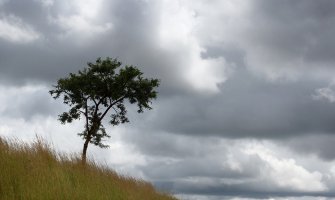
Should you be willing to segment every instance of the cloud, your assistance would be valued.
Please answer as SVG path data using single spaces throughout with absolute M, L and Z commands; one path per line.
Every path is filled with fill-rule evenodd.
M 333 122 L 334 116 L 334 109 L 333 105 L 327 102 L 316 101 L 313 97 L 314 89 L 323 85 L 328 81 L 305 80 L 298 83 L 294 82 L 270 83 L 242 68 L 238 70 L 222 85 L 220 94 L 212 96 L 202 96 L 191 94 L 187 94 L 160 99 L 159 98 L 154 110 L 146 115 L 152 119 L 144 129 L 160 130 L 178 134 L 190 135 L 204 137 L 211 135 L 233 138 L 262 138 L 281 139 L 294 136 L 314 134 L 316 132 L 324 134 L 333 134 L 334 130 Z M 159 115 L 159 113 L 164 113 L 164 115 Z
M 33 29 L 27 28 L 28 33 L 35 33 L 31 30 L 36 30 L 46 39 L 42 44 L 42 49 L 50 49 L 42 55 L 52 60 L 53 52 L 65 52 L 61 55 L 67 64 L 69 71 L 80 67 L 68 57 L 81 58 L 82 63 L 94 59 L 98 56 L 114 55 L 128 62 L 145 66 L 146 70 L 159 75 L 164 79 L 176 79 L 175 85 L 171 84 L 166 90 L 181 88 L 187 86 L 196 90 L 203 91 L 218 92 L 217 85 L 226 81 L 230 76 L 236 64 L 240 63 L 229 62 L 231 56 L 227 50 L 233 46 L 243 52 L 243 57 L 239 58 L 246 61 L 248 69 L 256 73 L 263 74 L 270 80 L 287 79 L 294 80 L 305 75 L 315 77 L 330 79 L 333 62 L 332 56 L 328 54 L 334 46 L 331 42 L 332 29 L 328 27 L 333 13 L 328 11 L 334 4 L 329 1 L 298 1 L 289 6 L 288 4 L 278 5 L 274 2 L 258 1 L 251 3 L 229 0 L 222 2 L 213 2 L 209 4 L 203 1 L 192 3 L 188 1 L 159 2 L 143 1 L 132 2 L 124 1 L 115 1 L 107 3 L 103 1 L 84 4 L 77 1 L 70 3 L 47 1 L 33 1 L 24 6 L 33 12 L 25 12 L 22 7 L 16 1 L 4 2 L 2 10 L 9 15 L 14 15 L 26 21 Z M 214 57 L 201 57 L 213 47 L 227 49 Z M 33 78 L 50 80 L 51 76 L 46 77 L 42 74 Z M 74 45 L 71 49 L 62 49 L 67 44 Z M 272 12 L 276 7 L 281 5 L 282 9 Z M 61 69 L 57 67 L 58 71 L 53 78 L 58 76 Z M 29 69 L 31 70 L 42 69 L 42 66 Z M 150 61 L 145 53 L 152 54 Z M 11 63 L 6 63 L 13 68 L 17 68 Z M 81 56 L 73 55 L 79 51 Z M 47 66 L 51 71 L 54 66 Z M 327 30 L 322 33 L 318 30 Z M 110 45 L 104 46 L 106 42 Z
M 335 154 L 333 150 L 333 146 L 335 138 L 334 136 L 325 135 L 316 133 L 311 135 L 305 136 L 302 138 L 297 139 L 297 137 L 293 137 L 287 140 L 282 141 L 283 145 L 285 145 L 289 147 L 293 150 L 299 153 L 303 156 L 304 155 L 314 155 L 320 158 L 321 159 L 328 161 L 333 161 L 335 158 Z
M 329 101 L 331 103 L 335 102 L 335 94 L 334 89 L 334 85 L 333 83 L 331 84 L 327 87 L 320 88 L 315 90 L 315 94 L 313 96 L 316 100 L 320 100 L 325 99 Z
M 0 93 L 5 94 L 0 100 L 0 104 L 3 105 L 0 110 L 0 114 L 7 117 L 14 118 L 21 118 L 28 121 L 36 116 L 46 116 L 44 117 L 53 116 L 57 117 L 59 110 L 64 109 L 64 107 L 59 101 L 58 103 L 53 100 L 48 93 L 48 87 L 41 85 L 24 85 L 26 86 L 18 87 L 0 86 Z
M 35 0 L 36 2 L 40 2 L 43 6 L 47 8 L 52 6 L 53 4 L 54 6 L 54 0 Z
M 229 140 L 216 137 L 205 137 L 177 136 L 167 133 L 131 131 L 127 128 L 128 132 L 124 132 L 121 137 L 122 141 L 134 145 L 136 152 L 142 152 L 145 156 L 146 164 L 139 167 L 145 178 L 151 180 L 158 187 L 166 191 L 170 191 L 177 194 L 185 194 L 193 195 L 197 194 L 204 199 L 209 198 L 207 194 L 213 197 L 217 195 L 218 199 L 229 196 L 235 196 L 259 198 L 265 198 L 285 196 L 306 196 L 335 196 L 332 192 L 334 178 L 331 174 L 333 163 L 328 161 L 321 160 L 317 157 L 307 154 L 302 155 L 290 146 L 287 142 L 279 143 L 269 140 L 251 140 L 247 139 L 237 140 Z
M 331 11 L 335 6 L 334 2 L 326 0 L 316 2 L 314 1 L 296 1 L 293 3 L 279 3 L 271 1 L 258 0 L 254 2 L 236 1 L 228 1 L 208 3 L 205 1 L 200 1 L 195 4 L 189 4 L 197 13 L 200 22 L 196 33 L 199 37 L 202 45 L 207 46 L 221 46 L 233 45 L 242 49 L 245 53 L 245 59 L 249 69 L 273 81 L 280 80 L 296 80 L 308 76 L 331 79 L 332 75 L 334 60 L 331 54 L 335 46 L 331 38 L 335 29 L 331 28 L 333 13 Z
M 33 12 L 27 13 L 16 6 L 16 0 L 4 4 L 7 13 L 15 14 L 23 18 L 28 22 L 32 23 L 35 29 L 40 31 L 44 38 L 39 45 L 33 44 L 24 49 L 15 48 L 11 50 L 24 60 L 29 60 L 29 63 L 14 62 L 10 58 L 11 51 L 7 51 L 7 59 L 1 63 L 7 69 L 4 78 L 19 81 L 30 79 L 46 81 L 54 80 L 62 75 L 79 69 L 86 62 L 101 56 L 113 56 L 118 57 L 127 64 L 134 64 L 142 66 L 143 70 L 151 75 L 159 76 L 162 80 L 176 80 L 165 82 L 166 90 L 190 90 L 208 93 L 218 92 L 218 85 L 226 80 L 234 67 L 233 63 L 226 62 L 225 57 L 213 58 L 205 58 L 201 56 L 204 49 L 198 42 L 198 38 L 192 33 L 196 19 L 193 12 L 177 2 L 168 2 L 156 3 L 140 1 L 136 2 L 116 1 L 108 3 L 102 1 L 94 2 L 93 6 L 88 7 L 79 2 L 66 3 L 62 2 L 43 4 L 35 2 L 26 6 Z M 21 69 L 23 64 L 28 72 L 24 77 L 18 75 L 17 70 Z M 32 13 L 43 13 L 44 17 Z M 185 31 L 180 31 L 182 26 Z M 152 54 L 149 59 L 148 54 Z
M 164 50 L 171 51 L 177 49 L 185 51 L 179 53 L 183 56 L 184 66 L 180 66 L 183 75 L 181 78 L 186 80 L 195 90 L 208 90 L 212 92 L 218 92 L 218 84 L 222 83 L 228 78 L 228 71 L 230 67 L 223 57 L 215 58 L 205 58 L 201 57 L 201 53 L 206 50 L 199 44 L 198 39 L 193 33 L 196 28 L 197 18 L 195 10 L 190 9 L 178 1 L 164 1 L 161 6 L 164 8 L 160 16 L 159 33 L 159 44 Z
M 64 39 L 71 38 L 71 40 L 76 40 L 81 42 L 84 40 L 88 40 L 92 37 L 96 37 L 99 35 L 109 31 L 113 26 L 111 22 L 102 22 L 99 13 L 104 3 L 103 1 L 86 1 L 84 5 L 81 1 L 73 1 L 64 5 L 62 9 L 63 11 L 67 11 L 71 10 L 71 12 L 60 13 L 56 16 L 50 17 L 50 22 L 61 28 L 64 32 L 57 36 L 62 40 Z
M 301 166 L 297 165 L 295 159 L 279 159 L 274 156 L 274 152 L 272 152 L 262 146 L 258 145 L 254 145 L 245 149 L 245 153 L 251 155 L 258 155 L 263 162 L 267 163 L 265 169 L 270 171 L 264 174 L 271 177 L 279 187 L 279 188 L 283 187 L 283 188 L 301 191 L 307 191 L 311 192 L 316 191 L 324 191 L 328 189 L 322 182 L 322 175 L 319 171 L 310 172 L 305 169 Z
M 27 24 L 26 24 L 19 18 L 13 15 L 9 15 L 11 16 L 6 16 L 1 18 L 0 21 L 0 38 L 1 38 L 10 42 L 19 43 L 26 43 L 31 42 L 38 39 L 41 35 L 32 28 L 32 27 Z

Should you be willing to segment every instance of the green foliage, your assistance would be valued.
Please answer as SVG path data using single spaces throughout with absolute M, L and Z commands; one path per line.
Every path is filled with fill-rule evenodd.
M 70 110 L 59 115 L 59 120 L 63 123 L 70 123 L 74 120 L 80 119 L 83 116 L 86 122 L 84 131 L 79 134 L 85 140 L 85 144 L 89 142 L 101 147 L 107 147 L 102 143 L 102 139 L 108 136 L 102 123 L 102 119 L 111 111 L 109 123 L 113 126 L 124 123 L 129 122 L 127 115 L 127 110 L 125 105 L 125 101 L 137 105 L 139 114 L 146 109 L 150 109 L 151 100 L 156 98 L 157 94 L 155 88 L 159 86 L 159 79 L 153 79 L 143 78 L 143 74 L 140 70 L 133 66 L 126 66 L 122 67 L 122 63 L 115 59 L 107 58 L 105 59 L 98 58 L 95 63 L 88 63 L 88 68 L 85 68 L 76 74 L 72 73 L 66 78 L 59 79 L 54 89 L 49 91 L 52 96 L 56 99 L 62 96 L 64 104 L 70 105 Z
M 0 137 L 0 200 L 56 200 L 60 199 L 67 200 L 89 200 L 93 199 L 100 200 L 170 200 L 178 200 L 172 196 L 156 192 L 150 183 L 129 177 L 121 176 L 112 170 L 104 166 L 100 166 L 92 162 L 88 162 L 86 166 L 81 165 L 80 159 L 76 156 L 71 156 L 64 154 L 60 154 L 50 149 L 49 145 L 41 140 L 38 140 L 32 144 L 23 143 L 16 140 L 5 140 Z

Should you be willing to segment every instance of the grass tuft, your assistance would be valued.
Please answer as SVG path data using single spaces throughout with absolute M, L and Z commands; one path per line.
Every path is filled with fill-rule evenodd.
M 93 162 L 88 162 L 87 165 L 83 166 L 78 156 L 61 154 L 56 152 L 45 142 L 39 138 L 32 144 L 25 143 L 21 141 L 12 139 L 12 140 L 0 138 L 0 200 L 57 200 L 74 200 L 78 199 L 83 200 L 161 200 L 178 200 L 170 195 L 157 192 L 151 184 L 145 181 L 119 175 L 114 171 L 104 166 L 99 165 Z

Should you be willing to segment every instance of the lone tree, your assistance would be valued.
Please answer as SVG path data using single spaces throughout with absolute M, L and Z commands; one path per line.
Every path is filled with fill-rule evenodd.
M 138 113 L 142 113 L 146 109 L 150 109 L 151 100 L 156 98 L 157 93 L 154 89 L 159 86 L 159 80 L 143 78 L 143 74 L 140 70 L 133 66 L 127 66 L 121 67 L 122 63 L 115 59 L 108 58 L 104 59 L 98 58 L 94 64 L 89 62 L 88 67 L 80 71 L 76 74 L 70 73 L 67 78 L 59 79 L 54 89 L 49 91 L 54 100 L 63 96 L 63 102 L 71 107 L 68 112 L 64 112 L 58 116 L 62 124 L 70 123 L 74 120 L 79 119 L 83 116 L 85 120 L 85 128 L 83 132 L 78 134 L 85 140 L 82 152 L 82 162 L 86 164 L 86 156 L 88 145 L 90 143 L 106 149 L 109 146 L 102 143 L 103 137 L 110 137 L 106 132 L 102 122 L 105 116 L 110 113 L 109 123 L 114 126 L 123 123 L 129 122 L 127 115 L 127 111 L 125 101 L 127 101 L 131 104 L 137 104 L 138 109 Z

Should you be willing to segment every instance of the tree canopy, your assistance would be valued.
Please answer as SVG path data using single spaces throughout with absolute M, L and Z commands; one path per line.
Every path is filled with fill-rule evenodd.
M 68 77 L 59 79 L 53 90 L 48 91 L 55 100 L 63 96 L 63 103 L 71 107 L 69 110 L 59 115 L 59 120 L 64 124 L 83 118 L 85 119 L 85 130 L 79 134 L 85 141 L 82 154 L 82 160 L 86 164 L 86 155 L 88 144 L 91 143 L 103 148 L 108 146 L 102 143 L 102 139 L 109 136 L 106 132 L 102 122 L 106 115 L 110 114 L 109 123 L 114 126 L 123 123 L 129 122 L 127 115 L 127 109 L 125 103 L 127 101 L 131 104 L 136 104 L 138 113 L 142 113 L 146 109 L 151 109 L 151 101 L 157 97 L 157 91 L 155 90 L 159 85 L 159 80 L 144 78 L 142 73 L 137 67 L 130 65 L 123 66 L 120 61 L 108 57 L 105 59 L 98 58 L 95 63 L 87 63 L 88 67 L 81 70 L 76 74 L 70 73 Z

